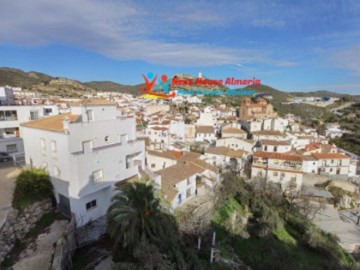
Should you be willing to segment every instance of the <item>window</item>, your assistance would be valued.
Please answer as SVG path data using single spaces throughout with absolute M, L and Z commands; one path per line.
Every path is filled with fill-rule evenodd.
M 35 120 L 39 118 L 38 111 L 30 111 L 30 120 Z
M 92 174 L 92 179 L 94 184 L 97 184 L 103 181 L 103 171 L 101 170 L 96 170 L 98 171 L 94 171 Z
M 86 210 L 90 210 L 96 207 L 97 205 L 97 201 L 95 200 L 93 200 L 87 203 L 86 204 Z
M 332 170 L 334 169 L 330 168 L 330 172 L 334 171 Z
M 317 163 L 313 162 L 313 166 L 314 165 Z
M 274 152 L 277 152 L 277 146 L 274 146 Z
M 266 150 L 268 149 L 266 145 L 264 148 L 264 151 L 268 151 Z
M 55 153 L 57 152 L 57 146 L 55 141 L 51 141 L 50 143 L 51 149 L 52 152 Z
M 104 142 L 110 142 L 110 136 L 105 136 L 104 140 L 106 141 Z
M 296 177 L 294 176 L 295 177 L 291 177 L 290 181 L 296 181 Z
M 93 121 L 94 119 L 94 114 L 93 110 L 89 110 L 85 113 L 87 113 L 88 121 Z
M 281 173 L 281 177 L 285 177 L 285 173 Z
M 44 115 L 47 116 L 52 113 L 52 108 L 44 108 Z
M 273 176 L 278 176 L 278 172 L 273 172 Z
M 6 146 L 6 149 L 7 153 L 13 153 L 17 152 L 17 145 L 15 144 L 10 144 Z
M 151 166 L 151 168 L 155 168 L 155 163 L 152 163 Z
M 191 179 L 189 178 L 187 178 L 187 185 L 190 185 L 191 183 Z

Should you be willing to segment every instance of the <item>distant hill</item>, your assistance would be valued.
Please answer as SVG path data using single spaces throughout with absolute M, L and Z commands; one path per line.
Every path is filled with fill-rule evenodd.
M 321 96 L 334 97 L 340 97 L 338 98 L 344 97 L 348 97 L 353 96 L 360 97 L 360 95 L 354 95 L 338 93 L 330 91 L 324 90 L 318 90 L 320 91 L 304 92 L 291 92 L 290 94 L 294 95 L 295 96 L 303 97 L 312 96 L 316 96 L 323 97 Z
M 51 76 L 41 73 L 32 71 L 30 72 L 25 72 L 19 69 L 9 68 L 4 67 L 6 68 L 0 68 L 0 85 L 8 85 L 16 87 L 29 88 L 32 86 L 50 81 L 52 78 Z
M 138 89 L 145 86 L 144 84 L 132 85 L 125 85 L 109 81 L 100 81 L 82 82 L 65 78 L 54 77 L 43 73 L 33 71 L 25 72 L 19 69 L 4 67 L 0 68 L 0 86 L 5 85 L 9 85 L 15 87 L 21 87 L 26 90 L 35 91 L 45 95 L 53 95 L 78 97 L 86 93 L 94 93 L 98 91 L 111 91 L 130 94 L 137 96 L 143 93 Z M 294 92 L 292 93 L 284 92 L 266 85 L 249 85 L 244 88 L 255 90 L 257 94 L 264 93 L 272 94 L 273 98 L 272 103 L 275 104 L 286 102 L 295 96 L 332 96 L 339 97 L 348 96 L 350 95 L 336 93 L 327 91 L 306 92 Z M 225 86 L 206 86 L 206 85 L 201 87 L 203 88 L 211 90 L 215 89 L 220 90 L 225 90 Z M 190 75 L 176 74 L 175 76 L 181 79 L 191 79 L 195 80 L 196 78 Z M 191 90 L 197 86 L 184 86 L 183 89 Z M 351 96 L 353 97 L 360 98 L 360 96 Z M 170 89 L 174 89 L 173 85 Z M 204 78 L 205 79 L 212 79 L 210 78 Z
M 125 93 L 136 95 L 140 95 L 142 92 L 138 89 L 145 86 L 143 85 L 145 84 L 133 85 L 135 86 L 128 85 L 124 85 L 117 83 L 116 83 L 109 81 L 93 81 L 84 83 L 87 86 L 99 91 L 112 91 L 116 92 Z
M 137 85 L 133 86 L 120 84 L 108 81 L 102 81 L 82 82 L 65 78 L 54 77 L 46 74 L 33 71 L 27 72 L 17 69 L 4 67 L 0 69 L 0 86 L 7 85 L 15 87 L 21 87 L 26 90 L 35 91 L 44 95 L 54 95 L 68 97 L 77 97 L 81 96 L 85 93 L 94 93 L 97 91 L 112 91 L 136 95 L 140 95 L 142 93 L 138 89 L 143 85 Z
M 249 85 L 245 87 L 244 88 L 244 89 L 255 90 L 257 94 L 263 93 L 267 93 L 272 95 L 273 97 L 273 101 L 276 102 L 285 102 L 294 97 L 291 93 L 284 92 L 266 85 Z

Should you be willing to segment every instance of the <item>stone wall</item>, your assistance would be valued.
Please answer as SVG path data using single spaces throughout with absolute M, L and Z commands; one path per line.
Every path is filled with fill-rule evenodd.
M 56 243 L 54 247 L 54 251 L 51 269 L 52 270 L 72 269 L 72 257 L 77 247 L 76 228 L 76 224 L 74 215 L 73 214 L 71 220 L 66 229 L 63 235 Z
M 33 204 L 24 208 L 21 212 L 15 209 L 11 209 L 8 214 L 7 219 L 2 228 L 0 228 L 0 264 L 11 251 L 15 244 L 16 240 L 22 241 L 27 233 L 33 228 L 43 215 L 48 213 L 54 210 L 51 200 L 47 199 Z

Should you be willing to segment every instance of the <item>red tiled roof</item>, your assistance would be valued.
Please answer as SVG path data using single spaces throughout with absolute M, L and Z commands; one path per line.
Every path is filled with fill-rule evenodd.
M 317 159 L 349 159 L 351 158 L 347 156 L 339 153 L 313 153 L 312 155 Z
M 271 145 L 280 146 L 280 145 L 284 146 L 288 146 L 291 144 L 287 141 L 283 141 L 271 140 L 262 140 L 262 143 L 265 145 Z
M 258 151 L 260 152 L 255 152 L 253 155 L 254 158 L 265 158 L 282 160 L 295 161 L 302 161 L 302 157 L 297 155 L 293 155 L 281 153 L 268 152 Z

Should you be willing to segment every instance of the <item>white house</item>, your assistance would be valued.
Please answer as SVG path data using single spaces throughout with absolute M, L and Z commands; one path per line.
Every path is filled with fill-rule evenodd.
M 227 127 L 229 128 L 223 128 L 221 134 L 222 138 L 231 137 L 235 137 L 245 139 L 247 138 L 247 133 L 241 129 L 239 128 Z
M 216 136 L 214 127 L 212 126 L 196 126 L 196 134 L 195 141 L 200 142 L 202 142 L 207 141 L 211 143 L 211 142 L 216 140 Z
M 237 138 L 238 137 L 228 137 L 226 138 L 221 138 L 217 140 L 216 141 L 216 145 L 217 147 L 221 146 L 228 147 L 234 150 L 242 150 L 250 153 L 251 152 L 252 152 L 256 142 L 253 140 Z
M 211 112 L 200 112 L 200 116 L 196 123 L 196 125 L 203 126 L 214 126 L 215 122 L 215 120 Z
M 234 150 L 227 147 L 220 146 L 222 147 L 210 147 L 205 150 L 204 156 L 204 160 L 210 164 L 215 165 L 219 167 L 224 167 L 227 165 L 235 164 L 239 170 L 243 168 L 243 159 L 245 156 L 245 152 L 241 150 Z
M 55 105 L 31 105 L 29 106 L 0 106 L 0 152 L 6 152 L 10 154 L 20 152 L 24 152 L 23 140 L 21 139 L 19 129 L 20 123 L 42 118 L 58 114 L 58 107 Z
M 177 164 L 156 172 L 157 174 L 161 176 L 161 188 L 164 194 L 165 199 L 169 202 L 172 209 L 175 209 L 182 204 L 197 195 L 197 185 L 204 182 L 206 186 L 213 187 L 219 180 L 219 175 L 218 171 L 216 167 L 198 159 L 189 161 L 185 162 L 181 162 Z
M 318 166 L 317 173 L 323 175 L 321 174 L 340 175 L 345 175 L 347 176 L 349 172 L 350 161 L 350 157 L 339 153 L 315 153 L 311 155 L 318 161 Z
M 272 118 L 264 119 L 262 129 L 265 130 L 272 130 L 276 131 L 285 132 L 288 126 L 289 122 L 287 119 L 278 118 L 278 117 L 276 118 Z
M 161 170 L 176 164 L 177 162 L 177 158 L 174 153 L 176 151 L 157 151 L 149 150 L 147 151 L 146 152 L 146 163 L 149 168 L 153 171 L 156 171 Z M 179 152 L 180 154 L 181 156 L 181 152 Z
M 284 141 L 266 140 L 262 140 L 261 143 L 261 150 L 265 152 L 274 152 L 283 153 L 288 152 L 290 151 L 292 147 L 289 141 Z
M 137 140 L 135 118 L 117 117 L 116 104 L 105 100 L 85 100 L 71 106 L 72 112 L 28 122 L 21 124 L 21 132 L 24 142 L 26 163 L 31 166 L 46 169 L 49 173 L 54 189 L 54 194 L 60 210 L 65 214 L 75 213 L 78 228 L 79 227 L 106 214 L 113 193 L 114 185 L 138 175 L 139 167 L 144 167 L 144 141 Z
M 316 138 L 314 136 L 304 135 L 298 135 L 300 136 L 295 136 L 295 137 L 291 139 L 291 142 L 294 147 L 294 148 L 299 149 L 303 148 L 307 145 L 313 142 L 316 142 Z
M 268 181 L 279 184 L 284 191 L 292 181 L 295 184 L 297 189 L 301 188 L 303 178 L 302 161 L 302 157 L 300 156 L 285 154 L 281 153 L 259 152 L 255 152 L 253 155 L 253 162 L 251 168 L 251 178 L 262 178 Z
M 259 130 L 261 131 L 256 131 L 252 132 L 253 138 L 253 139 L 257 141 L 260 140 L 287 140 L 287 138 L 288 138 L 286 134 L 279 131 L 267 130 Z

